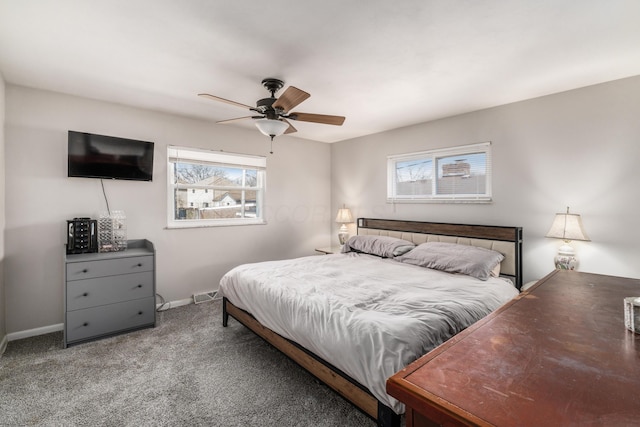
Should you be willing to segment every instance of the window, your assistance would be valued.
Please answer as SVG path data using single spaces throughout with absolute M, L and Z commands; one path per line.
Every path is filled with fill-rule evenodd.
M 467 202 L 486 203 L 491 201 L 491 142 L 399 155 L 388 156 L 387 165 L 388 184 L 387 199 L 390 202 Z
M 168 227 L 173 228 L 229 225 L 264 224 L 264 203 L 266 183 L 266 158 L 262 157 L 181 147 L 168 146 Z

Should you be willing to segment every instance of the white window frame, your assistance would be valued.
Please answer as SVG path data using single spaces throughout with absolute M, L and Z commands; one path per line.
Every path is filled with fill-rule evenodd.
M 387 156 L 387 202 L 392 203 L 490 203 L 492 199 L 492 168 L 491 141 L 474 144 L 417 152 Z M 475 154 L 484 152 L 486 156 L 485 192 L 481 194 L 437 194 L 438 181 L 437 160 L 446 157 Z M 433 173 L 431 180 L 431 194 L 422 194 L 406 195 L 398 194 L 397 175 L 396 177 L 397 163 L 408 161 L 419 161 L 422 160 L 432 161 Z
M 266 157 L 200 149 L 187 147 L 167 146 L 167 228 L 183 228 L 206 227 L 246 225 L 266 224 L 265 213 L 266 171 Z M 256 218 L 190 219 L 175 219 L 175 199 L 176 189 L 233 190 L 256 191 Z M 216 166 L 238 168 L 244 168 L 257 171 L 257 183 L 255 187 L 245 185 L 229 187 L 225 187 L 209 185 L 203 186 L 195 186 L 191 184 L 179 184 L 176 179 L 174 165 L 179 162 L 211 165 Z M 244 207 L 244 198 L 241 203 Z

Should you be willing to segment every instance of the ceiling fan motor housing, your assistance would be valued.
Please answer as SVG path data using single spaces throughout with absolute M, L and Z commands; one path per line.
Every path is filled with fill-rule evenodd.
M 276 98 L 264 98 L 257 101 L 256 105 L 258 110 L 263 114 L 265 114 L 267 119 L 278 119 L 278 112 L 271 106 L 276 100 Z
M 279 118 L 279 112 L 275 110 L 272 106 L 277 99 L 274 94 L 284 86 L 284 82 L 281 80 L 273 78 L 266 78 L 261 81 L 263 85 L 271 94 L 271 98 L 264 98 L 257 101 L 256 106 L 258 110 L 265 114 L 267 119 L 276 120 Z

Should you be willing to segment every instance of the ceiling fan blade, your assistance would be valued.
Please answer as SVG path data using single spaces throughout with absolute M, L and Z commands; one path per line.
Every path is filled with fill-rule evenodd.
M 198 96 L 199 96 L 213 100 L 222 102 L 242 108 L 250 109 L 254 109 L 256 107 L 253 107 L 240 103 L 223 98 L 208 94 L 204 93 L 198 94 Z
M 305 100 L 309 98 L 310 94 L 295 87 L 289 86 L 281 96 L 273 103 L 272 108 L 280 108 L 284 111 L 287 112 L 294 108 Z
M 286 117 L 289 119 L 301 121 L 318 123 L 334 125 L 341 126 L 344 122 L 346 117 L 340 116 L 327 115 L 293 112 Z
M 263 118 L 263 116 L 243 116 L 245 117 L 241 117 L 230 119 L 219 121 L 215 122 L 218 124 L 224 124 L 233 122 L 246 119 L 256 119 Z
M 297 129 L 292 125 L 291 124 L 288 120 L 284 119 L 281 119 L 289 125 L 289 127 L 284 133 L 284 134 L 288 134 L 292 133 L 297 132 Z

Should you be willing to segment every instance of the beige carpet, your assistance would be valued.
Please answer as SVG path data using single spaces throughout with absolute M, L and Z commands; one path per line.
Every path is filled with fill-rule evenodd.
M 158 313 L 156 327 L 62 349 L 62 332 L 10 342 L 5 353 L 0 359 L 0 425 L 7 426 L 315 426 L 376 426 L 373 421 L 232 318 L 227 328 L 221 327 L 221 300 L 201 304 L 184 306 Z

